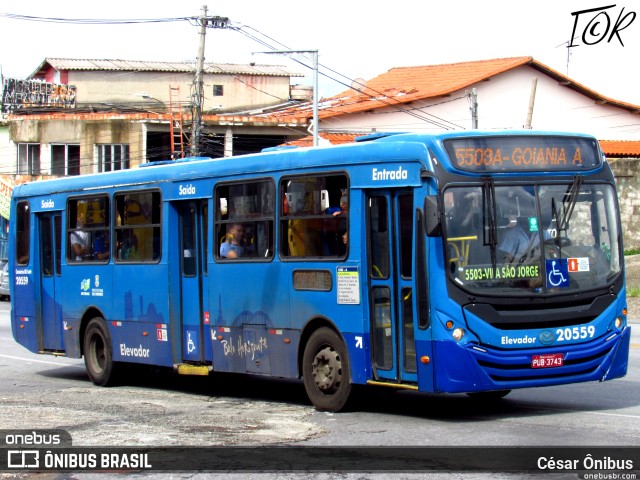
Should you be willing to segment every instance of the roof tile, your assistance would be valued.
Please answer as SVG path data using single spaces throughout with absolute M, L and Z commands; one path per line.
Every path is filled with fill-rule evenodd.
M 600 146 L 607 157 L 615 158 L 630 157 L 640 157 L 640 141 L 605 140 L 599 140 Z
M 350 89 L 329 98 L 322 99 L 318 106 L 320 119 L 360 112 L 444 96 L 467 89 L 480 82 L 518 67 L 527 65 L 558 81 L 563 85 L 599 102 L 621 107 L 636 113 L 640 113 L 640 106 L 605 97 L 528 56 L 433 65 L 393 68 L 382 74 L 358 85 L 358 89 Z M 290 109 L 288 115 L 293 111 L 299 115 L 311 115 L 312 103 L 306 103 Z
M 48 65 L 59 70 L 90 71 L 128 71 L 167 72 L 194 72 L 196 67 L 195 62 L 140 61 L 132 60 L 110 59 L 80 59 L 58 58 L 46 58 L 28 78 L 36 77 L 42 69 Z M 295 72 L 287 69 L 283 66 L 273 65 L 254 65 L 219 63 L 205 63 L 204 68 L 205 73 L 236 74 L 241 74 L 261 76 L 278 76 L 303 77 L 305 73 Z

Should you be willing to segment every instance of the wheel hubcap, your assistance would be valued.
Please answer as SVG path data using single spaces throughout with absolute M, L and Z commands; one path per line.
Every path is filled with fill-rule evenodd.
M 105 364 L 105 351 L 104 344 L 100 336 L 97 335 L 92 338 L 91 352 L 94 365 L 96 371 L 101 373 L 104 368 Z
M 340 385 L 342 375 L 340 357 L 337 351 L 329 347 L 325 347 L 317 353 L 312 364 L 313 378 L 318 388 L 325 393 L 333 393 Z

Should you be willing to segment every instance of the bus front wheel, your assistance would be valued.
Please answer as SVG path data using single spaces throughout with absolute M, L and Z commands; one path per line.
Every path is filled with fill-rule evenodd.
M 107 386 L 113 383 L 114 376 L 114 365 L 112 353 L 112 348 L 110 335 L 103 319 L 99 317 L 95 317 L 89 323 L 85 331 L 84 340 L 84 356 L 86 369 L 91 380 L 95 385 L 102 386 Z
M 324 327 L 314 332 L 305 346 L 302 363 L 304 384 L 308 397 L 316 408 L 321 411 L 328 411 L 337 412 L 344 408 L 349 398 L 351 391 L 350 375 L 347 351 L 343 342 L 336 332 L 328 328 Z

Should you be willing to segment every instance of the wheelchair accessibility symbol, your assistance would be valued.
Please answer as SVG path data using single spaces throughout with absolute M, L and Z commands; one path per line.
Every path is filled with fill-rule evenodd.
M 186 352 L 187 356 L 198 356 L 199 354 L 198 335 L 196 331 L 190 330 L 186 330 L 186 338 L 184 338 Z
M 561 288 L 569 286 L 569 276 L 567 259 L 546 259 L 546 265 L 547 287 L 550 288 Z

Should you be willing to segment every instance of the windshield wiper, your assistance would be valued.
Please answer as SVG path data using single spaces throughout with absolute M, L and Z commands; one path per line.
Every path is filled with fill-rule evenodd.
M 559 226 L 559 231 L 566 231 L 568 227 L 568 222 L 571 217 L 578 199 L 578 196 L 583 180 L 582 176 L 575 176 L 572 183 L 563 198 L 563 216 Z
M 482 192 L 483 198 L 483 244 L 490 246 L 492 268 L 495 270 L 497 263 L 497 231 L 496 210 L 495 187 L 493 180 L 490 178 L 483 178 L 483 188 Z
M 583 180 L 581 176 L 575 176 L 571 184 L 568 188 L 563 197 L 562 210 L 562 219 L 559 218 L 558 211 L 556 206 L 555 197 L 551 197 L 551 212 L 557 234 L 553 240 L 558 249 L 561 250 L 562 244 L 562 232 L 566 232 L 568 228 L 568 223 L 571 217 L 578 199 L 578 196 Z

